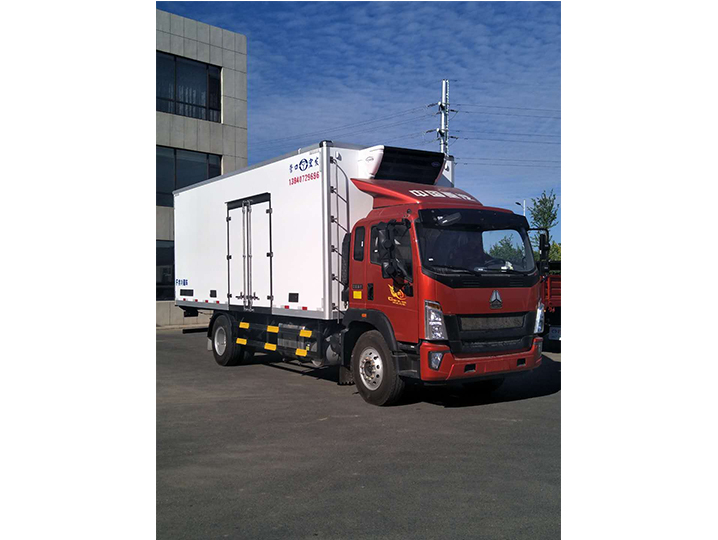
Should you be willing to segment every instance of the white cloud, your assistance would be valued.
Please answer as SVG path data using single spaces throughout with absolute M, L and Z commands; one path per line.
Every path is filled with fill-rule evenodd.
M 352 123 L 363 122 L 440 100 L 441 78 L 451 78 L 451 101 L 458 110 L 549 116 L 556 113 L 523 111 L 519 109 L 481 109 L 478 104 L 560 110 L 560 3 L 531 2 L 380 2 L 362 3 L 229 2 L 223 3 L 166 3 L 162 8 L 248 35 L 248 70 L 250 163 L 254 163 L 330 136 L 314 135 L 271 144 L 261 142 L 323 130 Z M 456 167 L 459 185 L 489 204 L 512 205 L 512 199 L 537 197 L 543 189 L 555 189 L 560 196 L 560 169 L 496 166 L 475 162 Z M 427 144 L 420 132 L 438 127 L 438 117 L 419 112 L 375 124 L 375 131 L 360 125 L 353 133 L 346 129 L 333 139 L 372 145 L 395 139 L 392 144 L 437 150 L 438 144 Z M 457 137 L 464 130 L 560 135 L 560 120 L 525 116 L 482 115 L 463 112 L 451 120 L 450 127 Z M 549 145 L 461 139 L 450 148 L 457 158 L 486 157 L 509 159 L 560 160 L 560 145 Z M 505 136 L 494 138 L 542 141 L 560 141 L 556 138 Z

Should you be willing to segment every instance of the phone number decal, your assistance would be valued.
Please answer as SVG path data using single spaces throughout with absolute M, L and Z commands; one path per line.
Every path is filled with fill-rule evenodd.
M 310 173 L 301 175 L 296 177 L 289 178 L 289 185 L 292 185 L 313 180 L 318 179 L 320 175 L 319 171 L 315 171 Z

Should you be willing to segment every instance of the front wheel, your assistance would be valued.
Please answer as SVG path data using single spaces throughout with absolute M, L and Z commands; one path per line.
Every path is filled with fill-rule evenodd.
M 397 374 L 389 349 L 380 332 L 373 330 L 361 335 L 354 346 L 351 363 L 354 380 L 358 390 L 363 399 L 369 403 L 381 406 L 394 404 L 400 399 L 405 388 L 405 383 Z

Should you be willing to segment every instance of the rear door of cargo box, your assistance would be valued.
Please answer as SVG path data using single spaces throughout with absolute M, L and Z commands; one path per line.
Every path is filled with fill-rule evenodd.
M 271 201 L 269 193 L 265 193 L 227 203 L 227 228 L 228 235 L 227 256 L 230 294 L 230 304 L 243 307 L 248 310 L 259 308 L 271 308 L 272 289 L 271 208 Z

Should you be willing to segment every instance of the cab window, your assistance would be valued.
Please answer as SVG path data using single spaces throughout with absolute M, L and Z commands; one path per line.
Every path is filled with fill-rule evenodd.
M 363 261 L 364 257 L 364 249 L 365 231 L 365 227 L 358 227 L 355 231 L 354 245 L 353 256 L 354 260 L 359 261 Z

